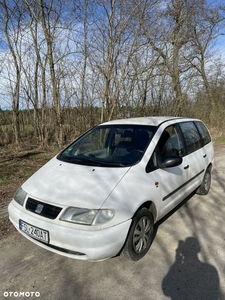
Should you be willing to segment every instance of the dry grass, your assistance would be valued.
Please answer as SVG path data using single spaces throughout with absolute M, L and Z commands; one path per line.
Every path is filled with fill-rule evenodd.
M 11 200 L 15 192 L 26 179 L 27 179 L 36 171 L 58 152 L 58 149 L 46 151 L 33 150 L 16 152 L 16 151 L 6 147 L 0 149 L 0 203 L 1 209 L 5 209 Z M 0 239 L 7 236 L 11 232 L 13 228 L 11 224 L 8 219 L 7 214 L 3 214 L 0 220 Z

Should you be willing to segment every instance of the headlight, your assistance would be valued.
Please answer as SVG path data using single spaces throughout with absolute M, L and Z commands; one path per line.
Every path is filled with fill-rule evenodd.
M 69 207 L 65 212 L 60 219 L 60 220 L 79 224 L 88 225 L 100 225 L 108 222 L 113 219 L 114 215 L 115 217 L 115 212 L 112 210 L 107 209 L 105 210 L 86 209 L 84 208 L 77 208 Z
M 92 224 L 93 225 L 99 225 L 104 224 L 110 221 L 114 218 L 115 214 L 115 211 L 110 209 L 103 209 L 105 210 L 100 210 L 98 211 L 94 220 Z
M 24 202 L 26 198 L 27 194 L 22 188 L 19 188 L 15 194 L 14 197 L 13 197 L 16 202 L 22 206 L 23 206 Z

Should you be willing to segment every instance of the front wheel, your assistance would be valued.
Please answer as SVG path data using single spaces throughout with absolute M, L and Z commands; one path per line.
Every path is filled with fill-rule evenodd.
M 211 183 L 211 170 L 208 168 L 205 173 L 203 180 L 196 193 L 200 195 L 207 195 L 210 189 Z
M 134 261 L 136 261 L 142 258 L 148 251 L 152 243 L 154 236 L 154 222 L 152 213 L 146 208 L 142 208 L 135 214 L 126 242 L 122 251 L 122 255 Z

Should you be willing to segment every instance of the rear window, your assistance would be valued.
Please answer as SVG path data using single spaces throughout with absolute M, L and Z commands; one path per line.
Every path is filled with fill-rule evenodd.
M 211 138 L 209 133 L 207 129 L 203 123 L 199 121 L 195 122 L 195 123 L 200 133 L 201 137 L 201 138 L 203 145 L 205 145 L 211 142 Z
M 193 122 L 184 122 L 179 124 L 181 128 L 185 141 L 185 142 L 187 149 L 187 154 L 188 154 L 197 150 L 202 147 L 201 138 L 199 132 L 197 128 Z

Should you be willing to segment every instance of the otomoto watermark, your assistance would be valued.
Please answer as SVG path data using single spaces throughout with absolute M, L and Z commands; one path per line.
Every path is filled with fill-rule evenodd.
M 11 297 L 18 298 L 22 297 L 29 298 L 33 297 L 34 298 L 36 297 L 37 298 L 41 296 L 40 292 L 37 291 L 35 292 L 24 291 L 26 292 L 21 291 L 23 292 L 19 291 L 21 292 L 15 291 L 5 291 L 3 294 L 4 297 L 6 298 Z

